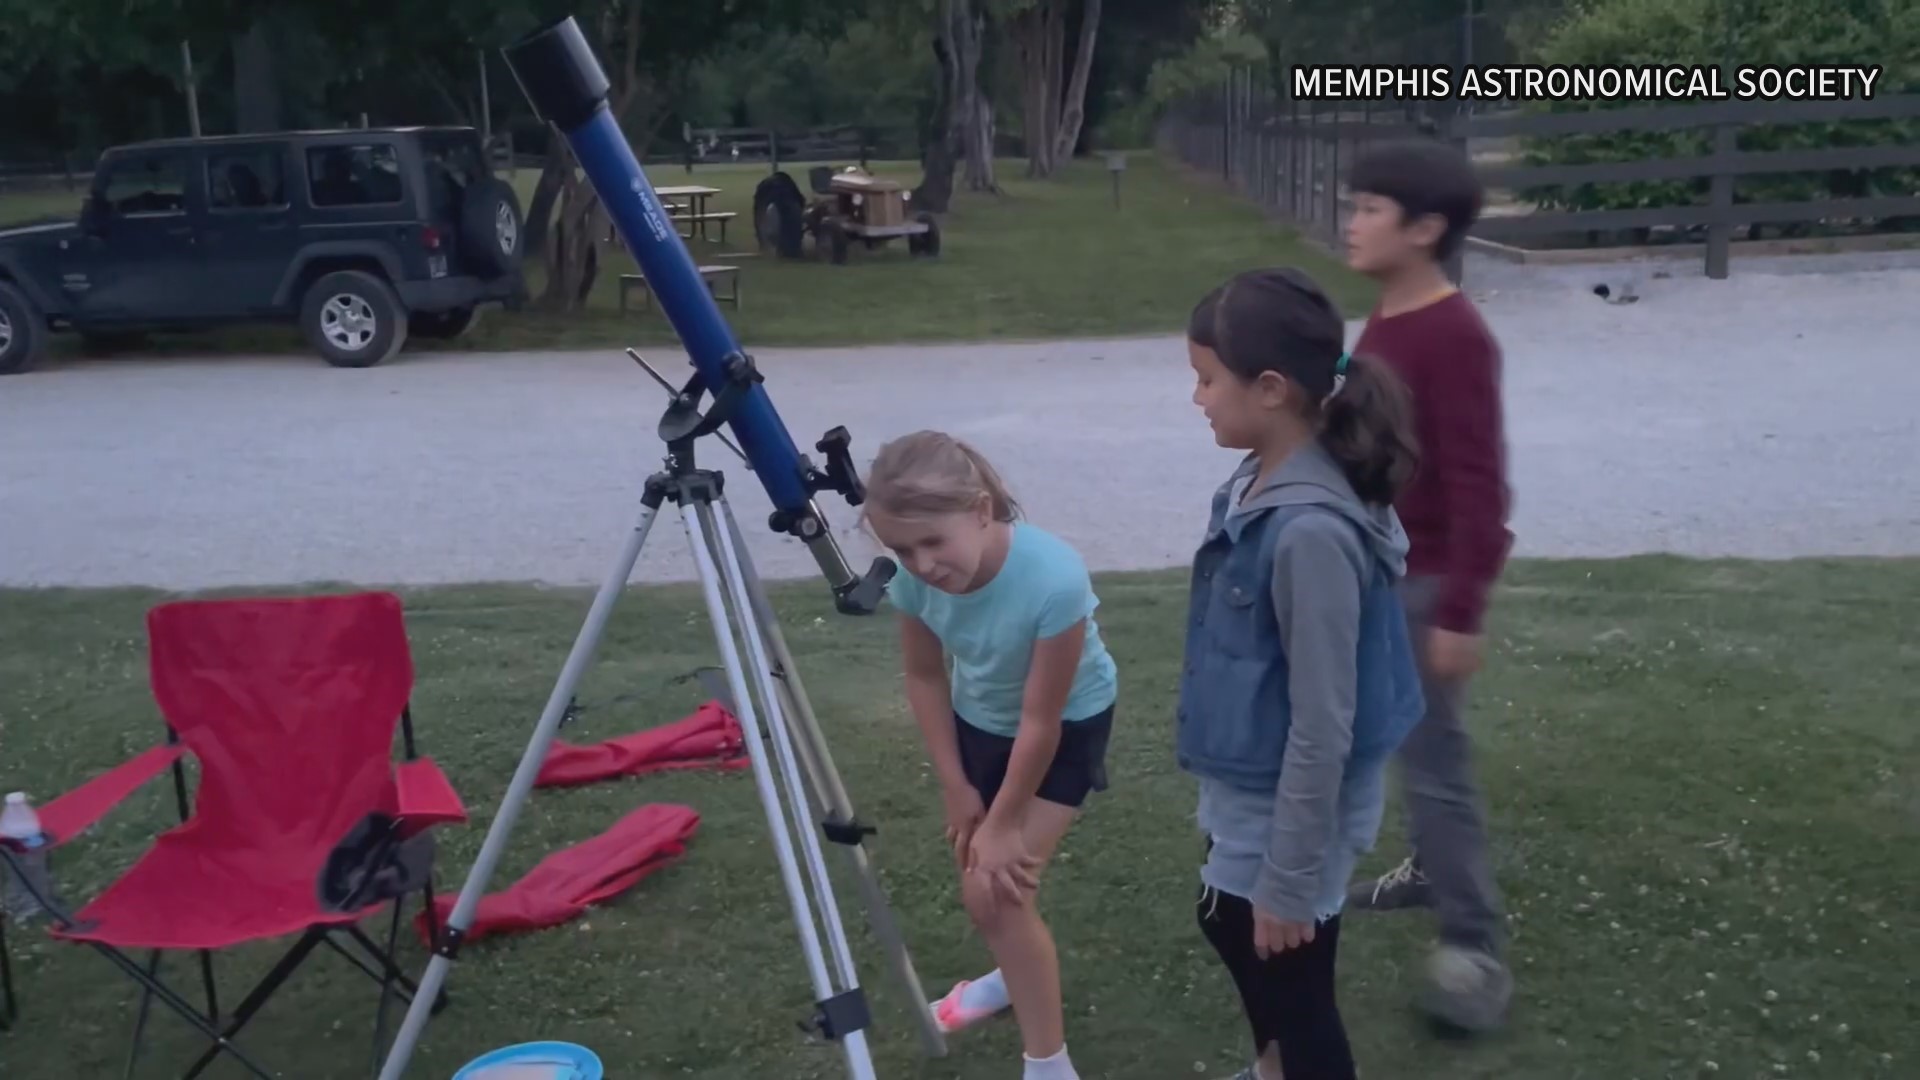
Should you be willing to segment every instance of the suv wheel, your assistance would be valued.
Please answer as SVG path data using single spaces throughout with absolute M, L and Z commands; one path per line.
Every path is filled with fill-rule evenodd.
M 520 266 L 525 228 L 523 216 L 516 192 L 509 184 L 496 178 L 487 178 L 471 184 L 463 195 L 458 226 L 461 252 L 476 272 L 487 277 L 503 276 L 514 272 Z
M 398 352 L 407 338 L 408 318 L 392 289 L 378 277 L 364 271 L 352 270 L 325 274 L 308 289 L 302 305 L 301 325 L 314 349 L 333 366 L 357 368 L 372 367 Z
M 0 375 L 21 373 L 32 368 L 44 354 L 48 333 L 45 320 L 27 296 L 8 282 L 0 281 Z

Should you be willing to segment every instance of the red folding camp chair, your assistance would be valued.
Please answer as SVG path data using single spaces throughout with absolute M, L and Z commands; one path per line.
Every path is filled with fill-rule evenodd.
M 236 1034 L 317 946 L 329 946 L 381 985 L 373 1045 L 378 1060 L 390 996 L 409 1000 L 417 988 L 393 959 L 404 897 L 417 891 L 432 918 L 432 826 L 467 818 L 460 799 L 435 763 L 417 755 L 409 700 L 414 676 L 400 600 L 389 593 L 314 598 L 176 602 L 156 607 L 148 615 L 152 690 L 167 724 L 167 742 L 42 807 L 40 819 L 54 846 L 69 842 L 137 788 L 172 766 L 182 823 L 163 834 L 125 874 L 73 916 L 49 902 L 56 937 L 93 946 L 144 987 L 127 1066 L 131 1076 L 153 998 L 173 1008 L 213 1043 L 184 1075 L 194 1078 L 225 1051 L 262 1079 L 272 1076 L 233 1043 Z M 294 934 L 298 940 L 223 1021 L 216 999 L 212 950 Z M 197 950 L 207 998 L 204 1013 L 158 979 L 159 960 L 164 950 Z M 388 902 L 394 910 L 384 949 L 357 924 Z M 197 758 L 201 775 L 189 813 L 184 754 Z M 395 726 L 402 734 L 404 763 L 394 762 Z M 144 967 L 127 950 L 151 950 Z

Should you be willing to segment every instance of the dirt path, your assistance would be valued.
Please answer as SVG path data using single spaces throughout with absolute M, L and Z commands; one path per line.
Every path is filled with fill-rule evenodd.
M 659 464 L 654 427 L 664 400 L 650 379 L 617 353 L 412 356 L 370 372 L 333 371 L 301 357 L 75 362 L 0 382 L 0 584 L 195 587 L 313 581 L 412 583 L 488 580 L 599 581 L 635 515 L 641 480 Z M 1920 554 L 1920 437 L 1914 417 L 1920 389 L 1920 262 L 1848 259 L 1805 274 L 1808 263 L 1741 263 L 1731 281 L 1644 278 L 1637 304 L 1608 306 L 1586 290 L 1609 270 L 1475 266 L 1470 278 L 1507 350 L 1518 555 L 1561 556 L 1666 551 L 1697 555 Z M 804 448 L 835 423 L 849 426 L 862 465 L 886 437 L 939 426 L 975 440 L 1006 472 L 1034 519 L 1077 543 L 1097 570 L 1181 565 L 1198 537 L 1207 497 L 1234 459 L 1212 445 L 1193 407 L 1181 344 L 1171 339 L 760 353 L 774 401 Z M 805 550 L 764 530 L 765 494 L 719 448 L 736 508 L 768 577 L 814 574 Z M 679 529 L 663 522 L 638 577 L 684 578 L 692 567 Z M 822 507 L 858 554 L 871 554 L 846 504 L 829 498 Z

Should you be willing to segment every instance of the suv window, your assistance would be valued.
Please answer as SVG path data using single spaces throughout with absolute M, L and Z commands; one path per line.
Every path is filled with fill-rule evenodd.
M 215 211 L 282 208 L 287 206 L 284 177 L 284 148 L 279 146 L 213 150 L 207 159 L 209 205 Z
M 449 217 L 457 214 L 464 191 L 477 180 L 491 175 L 478 138 L 469 134 L 436 133 L 424 136 L 421 141 L 431 207 L 436 217 Z
M 397 152 L 390 142 L 312 147 L 306 151 L 310 199 L 316 207 L 388 205 L 403 202 L 403 189 Z
M 186 209 L 186 191 L 184 158 L 176 153 L 121 157 L 107 166 L 107 174 L 99 190 L 110 212 L 119 217 L 149 216 L 184 213 Z
M 428 163 L 445 169 L 456 183 L 463 187 L 488 174 L 486 160 L 478 138 L 469 134 L 435 133 L 422 136 L 421 143 L 423 155 Z

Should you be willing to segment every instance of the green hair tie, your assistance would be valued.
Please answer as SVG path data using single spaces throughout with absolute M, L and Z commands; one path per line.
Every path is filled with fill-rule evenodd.
M 1344 375 L 1346 371 L 1350 357 L 1350 354 L 1343 352 L 1336 363 L 1335 368 L 1336 375 Z

